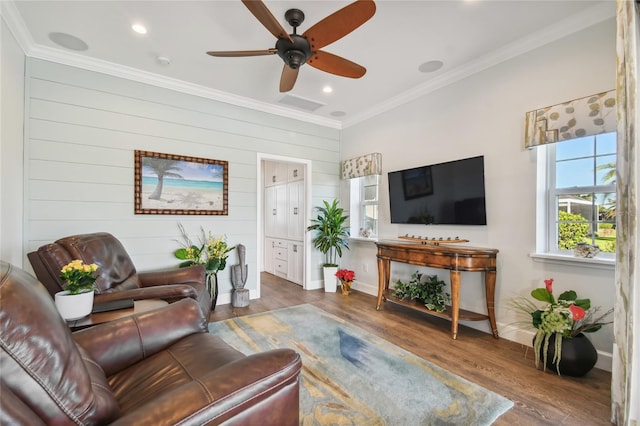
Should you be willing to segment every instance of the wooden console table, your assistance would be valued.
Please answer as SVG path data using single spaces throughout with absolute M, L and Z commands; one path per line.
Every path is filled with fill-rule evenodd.
M 391 242 L 377 242 L 378 280 L 378 293 L 376 310 L 380 310 L 383 301 L 389 301 L 420 310 L 430 314 L 452 319 L 451 331 L 452 339 L 457 339 L 459 319 L 472 321 L 489 320 L 494 337 L 498 338 L 494 307 L 494 300 L 496 276 L 496 259 L 498 250 L 485 248 L 463 247 L 454 247 L 450 245 L 432 245 Z M 389 288 L 391 261 L 436 268 L 450 270 L 451 294 L 451 307 L 443 312 L 431 311 L 421 304 L 414 301 L 401 300 L 393 296 Z M 485 272 L 485 287 L 487 315 L 477 313 L 460 309 L 460 271 Z

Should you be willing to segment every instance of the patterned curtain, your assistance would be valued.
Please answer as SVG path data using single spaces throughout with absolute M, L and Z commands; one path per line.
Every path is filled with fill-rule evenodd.
M 618 425 L 636 424 L 640 419 L 640 409 L 637 404 L 640 399 L 640 369 L 639 356 L 640 346 L 638 318 L 640 314 L 640 261 L 637 250 L 640 239 L 638 224 L 637 194 L 640 183 L 640 156 L 636 130 L 639 124 L 637 106 L 637 69 L 639 41 L 639 26 L 638 5 L 635 1 L 617 0 L 617 98 L 618 102 L 617 115 L 618 126 L 617 135 L 617 243 L 615 285 L 614 338 L 612 379 L 612 422 Z
M 616 131 L 616 91 L 613 90 L 547 107 L 531 111 L 526 114 L 525 135 L 525 148 L 571 139 Z
M 372 153 L 366 155 L 344 161 L 342 165 L 342 179 L 350 179 L 369 175 L 382 174 L 382 161 L 380 153 Z

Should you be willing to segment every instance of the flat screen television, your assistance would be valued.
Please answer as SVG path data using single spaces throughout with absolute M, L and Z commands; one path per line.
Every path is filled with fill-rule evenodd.
M 389 194 L 391 223 L 406 224 L 418 224 L 479 225 L 486 225 L 485 189 L 484 170 L 484 156 L 479 156 L 470 158 L 396 171 L 388 173 Z

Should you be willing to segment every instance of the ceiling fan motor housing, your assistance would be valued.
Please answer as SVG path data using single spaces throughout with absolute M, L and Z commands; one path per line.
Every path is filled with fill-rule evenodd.
M 291 34 L 290 36 L 293 40 L 293 44 L 287 39 L 278 39 L 276 45 L 277 53 L 290 68 L 297 69 L 307 61 L 311 56 L 311 51 L 309 43 L 306 38 L 296 34 Z

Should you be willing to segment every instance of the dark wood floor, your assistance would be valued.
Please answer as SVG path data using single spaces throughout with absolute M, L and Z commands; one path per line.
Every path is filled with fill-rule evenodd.
M 344 319 L 456 374 L 508 398 L 514 402 L 514 407 L 497 420 L 496 425 L 610 425 L 610 373 L 595 369 L 582 378 L 559 377 L 552 373 L 535 370 L 532 350 L 516 343 L 501 339 L 496 340 L 492 336 L 467 327 L 461 327 L 456 341 L 450 339 L 450 322 L 389 303 L 385 304 L 380 312 L 375 309 L 376 300 L 374 296 L 354 291 L 348 297 L 337 293 L 326 293 L 322 290 L 306 291 L 296 284 L 263 273 L 261 277 L 261 299 L 251 301 L 247 308 L 234 308 L 230 305 L 219 305 L 211 315 L 211 321 L 215 321 L 307 303 L 318 307 Z

